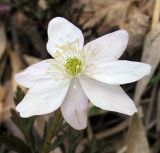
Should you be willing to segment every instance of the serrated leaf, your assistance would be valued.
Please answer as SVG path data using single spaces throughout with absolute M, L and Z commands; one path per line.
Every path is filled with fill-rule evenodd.
M 12 114 L 11 118 L 12 120 L 20 130 L 24 136 L 26 141 L 32 149 L 33 151 L 34 149 L 34 138 L 32 133 L 33 129 L 33 125 L 35 120 L 35 117 L 26 118 L 22 118 L 18 115 L 16 111 L 12 109 L 11 112 L 11 116 Z M 17 91 L 16 91 L 14 100 L 16 105 L 24 98 L 25 94 L 21 88 L 19 87 L 17 87 Z
M 48 152 L 49 152 L 50 148 L 50 144 L 52 140 L 58 133 L 60 129 L 62 122 L 62 116 L 60 111 L 57 111 L 55 114 L 55 116 L 50 118 L 47 124 L 45 124 L 44 134 L 42 142 L 41 153 Z
M 35 117 L 27 118 L 22 118 L 17 114 L 15 110 L 12 109 L 11 112 L 12 116 L 11 118 L 12 120 L 15 124 L 20 130 L 24 136 L 26 141 L 30 146 L 33 150 L 34 147 L 34 138 L 32 133 L 34 121 L 35 121 Z
M 66 134 L 67 134 L 67 136 L 69 144 L 68 149 L 68 153 L 75 153 L 77 147 L 80 142 L 80 141 L 82 137 L 82 132 L 79 132 L 78 130 L 78 132 L 70 127 L 69 128 Z

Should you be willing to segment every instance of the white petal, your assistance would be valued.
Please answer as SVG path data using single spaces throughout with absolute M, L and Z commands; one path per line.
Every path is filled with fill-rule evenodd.
M 28 117 L 36 115 L 40 115 L 49 113 L 59 108 L 63 101 L 65 97 L 68 90 L 70 84 L 70 80 L 59 80 L 55 81 L 51 80 L 49 80 L 44 83 L 41 83 L 39 86 L 38 84 L 29 90 L 28 92 L 22 101 L 17 105 L 16 109 L 19 113 L 20 111 L 20 116 L 25 118 Z
M 76 86 L 74 89 L 74 80 L 72 80 L 71 85 L 64 101 L 62 104 L 61 109 L 63 116 L 67 123 L 68 123 L 74 128 L 78 130 L 80 130 L 86 128 L 87 124 L 87 115 L 86 113 L 88 105 L 88 99 L 85 95 L 80 84 L 78 80 L 76 82 Z
M 85 53 L 86 55 L 87 61 L 91 59 L 93 62 L 93 58 L 94 56 L 94 61 L 101 63 L 104 63 L 109 61 L 113 61 L 119 59 L 119 58 L 123 53 L 127 46 L 128 40 L 128 35 L 127 31 L 123 30 L 118 30 L 118 31 L 108 34 L 105 35 L 90 42 L 84 46 Z
M 23 71 L 15 75 L 16 82 L 25 87 L 30 88 L 35 85 L 41 83 L 42 83 L 49 79 L 53 78 L 53 75 L 55 75 L 55 73 L 51 74 L 53 73 L 48 73 L 48 72 L 52 65 L 50 64 L 55 61 L 53 60 L 55 59 L 47 59 L 49 60 L 45 60 L 41 62 L 39 62 L 30 66 Z
M 101 109 L 113 111 L 129 115 L 133 115 L 137 110 L 133 101 L 128 97 L 120 86 L 107 85 L 107 84 L 85 77 L 87 76 L 82 76 L 80 79 L 80 83 L 81 83 L 85 93 L 91 102 L 98 107 L 102 108 Z
M 48 37 L 49 39 L 47 44 L 47 48 L 48 52 L 52 55 L 58 50 L 60 49 L 57 47 L 65 44 L 68 43 L 74 43 L 75 41 L 75 47 L 81 49 L 82 49 L 84 42 L 84 38 L 82 33 L 80 29 L 73 25 L 72 23 L 65 19 L 61 17 L 55 17 L 57 18 L 53 18 L 49 23 L 48 28 Z
M 150 74 L 151 70 L 151 66 L 147 64 L 139 62 L 134 62 L 122 60 L 117 60 L 119 61 L 116 61 L 104 64 L 105 65 L 98 66 L 93 70 L 92 71 L 90 74 L 88 73 L 91 77 L 99 81 L 104 82 L 110 84 L 116 85 L 130 83 L 136 81 L 140 79 L 146 75 Z

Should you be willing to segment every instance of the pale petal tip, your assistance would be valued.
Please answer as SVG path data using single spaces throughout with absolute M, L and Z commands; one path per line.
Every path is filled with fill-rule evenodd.
M 33 115 L 28 114 L 27 111 L 23 110 L 23 106 L 20 104 L 19 103 L 16 107 L 16 111 L 19 113 L 20 117 L 25 118 L 27 118 L 33 116 Z
M 16 74 L 15 77 L 14 77 L 16 82 L 18 83 L 19 81 L 19 74 Z
M 55 24 L 64 23 L 62 22 L 66 23 L 64 22 L 70 22 L 68 20 L 62 17 L 56 17 L 52 19 L 51 19 L 48 24 L 48 35 L 49 37 L 49 33 L 50 27 L 51 27 Z
M 152 69 L 151 65 L 147 64 L 146 63 L 147 75 L 149 75 L 151 73 Z
M 143 64 L 143 72 L 142 70 L 143 76 L 142 77 L 149 75 L 150 75 L 150 74 L 152 70 L 152 69 L 151 65 L 145 63 L 141 63 Z
M 52 19 L 51 19 L 48 24 L 48 26 L 52 24 L 54 22 L 67 21 L 65 18 L 61 17 L 56 17 Z
M 19 112 L 21 111 L 21 105 L 18 104 L 16 107 L 16 111 Z
M 32 115 L 25 114 L 20 112 L 20 117 L 23 118 L 28 118 L 32 116 Z
M 137 113 L 137 109 L 135 105 L 134 109 L 130 110 L 127 114 L 127 115 L 132 116 L 136 113 Z
M 128 34 L 127 30 L 121 29 L 118 31 L 121 32 L 125 34 L 125 35 L 129 35 Z
M 75 129 L 76 130 L 82 130 L 86 128 L 87 126 L 87 124 L 83 125 L 79 126 L 81 125 L 74 126 L 76 125 L 72 125 L 69 123 L 71 127 Z
M 22 72 L 18 73 L 14 76 L 15 81 L 19 84 L 21 85 L 21 82 L 23 82 L 23 78 L 26 76 L 24 76 L 25 74 L 23 70 Z
M 121 37 L 125 37 L 128 41 L 129 36 L 128 32 L 125 30 L 118 30 L 118 31 L 121 35 Z

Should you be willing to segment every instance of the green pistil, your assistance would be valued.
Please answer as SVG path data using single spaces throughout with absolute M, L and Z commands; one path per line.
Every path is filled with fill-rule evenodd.
M 82 71 L 82 61 L 76 57 L 72 57 L 74 58 L 68 58 L 66 64 L 64 66 L 68 74 L 72 76 L 76 76 L 78 74 Z

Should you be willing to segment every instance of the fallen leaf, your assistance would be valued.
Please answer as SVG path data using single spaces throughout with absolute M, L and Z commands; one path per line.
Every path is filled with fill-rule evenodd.
M 144 38 L 148 29 L 149 29 L 150 22 L 149 21 L 149 16 L 146 15 L 142 13 L 140 9 L 133 5 L 131 5 L 126 16 L 125 20 L 120 26 L 121 29 L 124 29 L 128 31 L 129 33 L 129 38 L 128 49 L 130 52 L 131 53 L 136 52 L 134 51 L 142 47 L 142 43 L 143 45 Z
M 150 153 L 148 142 L 146 138 L 146 135 L 145 130 L 143 126 L 142 122 L 139 116 L 137 115 L 139 114 L 135 114 L 132 119 L 129 130 L 128 134 L 128 138 L 127 143 L 128 143 L 127 148 L 127 153 Z
M 152 30 L 152 31 L 148 33 L 145 39 L 144 44 L 143 50 L 142 57 L 141 61 L 145 63 L 147 63 L 151 65 L 152 69 L 151 74 L 147 76 L 139 81 L 138 82 L 136 87 L 135 96 L 135 101 L 137 105 L 140 101 L 142 94 L 143 94 L 146 87 L 153 75 L 160 61 L 160 46 L 159 48 L 160 40 L 160 22 L 156 27 L 156 28 Z

